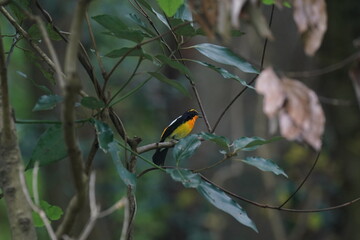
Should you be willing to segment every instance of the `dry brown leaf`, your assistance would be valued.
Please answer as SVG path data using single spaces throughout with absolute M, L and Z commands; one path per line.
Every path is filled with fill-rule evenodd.
M 190 0 L 188 3 L 193 15 L 193 16 L 195 20 L 200 26 L 204 31 L 207 36 L 211 38 L 214 38 L 216 30 L 218 13 L 218 1 L 216 0 Z
M 279 122 L 280 132 L 282 136 L 289 140 L 296 140 L 305 142 L 317 150 L 320 150 L 321 146 L 321 137 L 324 131 L 325 117 L 317 96 L 313 91 L 300 82 L 296 80 L 285 78 L 279 78 L 271 68 L 266 68 L 260 75 L 257 81 L 256 86 L 257 92 L 264 95 L 263 112 L 271 119 L 277 117 Z
M 293 9 L 294 7 L 294 19 L 297 25 L 299 31 L 302 36 L 304 41 L 304 45 L 305 53 L 310 56 L 313 56 L 320 46 L 322 42 L 323 37 L 327 28 L 327 18 L 326 5 L 325 0 L 294 0 Z
M 258 3 L 251 2 L 248 6 L 251 21 L 256 31 L 261 37 L 271 39 L 269 40 L 274 40 L 274 38 L 270 29 L 268 23 L 263 14 L 261 8 L 256 4 Z

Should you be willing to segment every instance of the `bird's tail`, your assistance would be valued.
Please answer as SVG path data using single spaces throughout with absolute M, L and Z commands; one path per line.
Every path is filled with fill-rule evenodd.
M 166 156 L 168 151 L 168 148 L 163 148 L 165 149 L 160 150 L 162 149 L 157 149 L 152 158 L 154 163 L 160 166 L 163 166 L 165 161 Z

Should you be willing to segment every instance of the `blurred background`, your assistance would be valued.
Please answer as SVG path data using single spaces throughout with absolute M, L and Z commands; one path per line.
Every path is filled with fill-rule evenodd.
M 321 69 L 339 63 L 360 50 L 354 46 L 354 40 L 360 38 L 360 3 L 355 0 L 341 1 L 327 0 L 328 28 L 321 47 L 314 57 L 307 57 L 304 53 L 302 42 L 292 16 L 292 8 L 275 8 L 271 29 L 275 38 L 267 44 L 264 67 L 272 66 L 278 71 L 301 81 L 317 93 L 326 116 L 326 125 L 322 148 L 318 163 L 308 180 L 286 207 L 297 209 L 314 209 L 330 207 L 355 199 L 360 195 L 360 114 L 353 86 L 348 74 L 351 62 L 336 70 L 307 78 L 303 72 Z M 187 239 L 191 240 L 212 239 L 266 239 L 270 240 L 291 239 L 327 239 L 360 239 L 360 203 L 332 211 L 313 213 L 294 213 L 265 209 L 239 202 L 260 230 L 258 234 L 239 223 L 230 216 L 214 208 L 194 190 L 185 188 L 179 183 L 172 181 L 169 176 L 157 171 L 151 171 L 138 180 L 136 193 L 138 208 L 135 222 L 134 239 Z M 245 154 L 202 173 L 221 186 L 239 195 L 263 204 L 278 205 L 287 199 L 305 177 L 317 157 L 308 147 L 292 142 L 282 140 L 262 147 L 254 154 L 273 160 L 287 173 L 289 179 L 262 172 L 239 161 Z M 188 109 L 199 109 L 188 81 L 171 68 L 166 68 L 163 73 L 170 78 L 177 79 L 189 89 L 191 97 L 186 96 L 154 79 L 150 80 L 140 91 L 115 106 L 117 113 L 121 116 L 129 137 L 138 136 L 142 138 L 141 146 L 158 141 L 163 128 L 176 117 Z M 28 54 L 19 47 L 13 51 L 9 68 L 11 96 L 17 119 L 37 119 L 60 120 L 59 107 L 51 111 L 33 112 L 32 109 L 39 97 L 44 94 L 32 81 L 50 88 L 60 94 L 58 86 L 50 84 Z M 216 133 L 233 140 L 243 136 L 270 138 L 268 122 L 262 111 L 262 98 L 249 88 L 232 106 L 219 124 Z M 209 121 L 213 125 L 223 110 L 244 87 L 235 81 L 223 78 L 209 69 L 188 63 L 193 75 Z M 68 160 L 65 160 L 40 168 L 40 180 L 41 198 L 64 209 L 74 193 Z M 110 157 L 98 151 L 94 161 L 97 199 L 103 210 L 110 206 L 126 194 L 126 188 L 119 178 Z M 246 34 L 232 39 L 226 46 L 259 67 L 265 39 L 258 36 L 252 26 L 242 22 L 240 30 Z M 120 239 L 124 211 L 120 210 L 98 221 L 90 239 Z M 17 124 L 17 128 L 24 164 L 28 162 L 39 137 L 48 126 L 42 125 Z M 92 1 L 89 10 L 89 17 L 104 14 L 116 15 L 126 20 L 129 13 L 137 13 L 127 1 Z M 40 1 L 51 16 L 55 24 L 61 29 L 68 30 L 75 1 Z M 220 149 L 214 144 L 205 142 L 193 157 L 181 165 L 191 169 L 202 168 L 221 159 Z M 101 34 L 105 30 L 91 19 L 98 47 L 102 56 L 114 49 L 124 47 L 130 43 Z M 111 79 L 111 89 L 118 89 L 130 75 L 137 62 L 137 58 L 128 58 L 120 66 Z M 85 159 L 91 146 L 94 133 L 89 123 L 79 127 L 80 142 Z M 0 239 L 11 239 L 3 200 L 0 200 Z M 84 24 L 83 42 L 99 77 L 101 73 L 97 66 L 95 54 L 91 50 L 91 43 L 87 29 Z M 95 97 L 95 92 L 83 69 L 79 65 L 84 90 Z M 15 34 L 4 17 L 0 15 L 0 22 L 3 34 Z M 184 58 L 206 59 L 193 50 L 183 50 Z M 64 57 L 65 44 L 58 40 L 55 45 L 60 58 Z M 189 40 L 188 45 L 211 41 L 205 37 L 197 37 Z M 88 213 L 84 211 L 74 231 L 88 221 Z M 140 66 L 139 72 L 149 71 L 155 66 L 148 61 Z M 105 67 L 108 71 L 117 60 L 103 57 Z M 201 119 L 194 129 L 195 133 L 208 130 Z M 130 84 L 128 90 L 138 85 L 145 78 L 140 75 Z M 254 76 L 227 68 L 248 81 Z M 138 160 L 138 173 L 150 166 L 146 163 Z M 144 48 L 151 53 L 160 48 L 155 44 L 150 44 Z M 79 108 L 78 118 L 89 117 L 89 112 Z M 40 239 L 48 239 L 44 228 L 38 228 Z M 265 17 L 269 19 L 271 6 L 263 6 Z M 5 48 L 10 49 L 12 38 L 5 38 Z M 151 160 L 152 152 L 147 152 L 143 156 Z M 166 29 L 159 21 L 155 21 L 161 30 Z M 174 165 L 169 153 L 167 164 Z M 31 179 L 31 169 L 25 173 Z

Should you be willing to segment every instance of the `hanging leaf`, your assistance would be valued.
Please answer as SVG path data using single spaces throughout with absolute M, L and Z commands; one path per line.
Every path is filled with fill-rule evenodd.
M 252 220 L 248 216 L 246 212 L 240 205 L 227 195 L 220 189 L 213 185 L 207 182 L 203 181 L 200 184 L 197 189 L 203 197 L 209 201 L 212 205 L 234 217 L 237 221 L 246 226 L 251 228 L 258 233 L 256 226 Z
M 326 4 L 325 0 L 296 0 L 293 2 L 294 12 L 293 10 L 294 19 L 299 31 L 302 36 L 304 44 L 305 52 L 308 55 L 312 57 L 321 45 L 323 38 L 327 28 L 327 17 Z
M 266 140 L 262 138 L 258 137 L 242 137 L 240 138 L 235 140 L 232 144 L 235 152 L 242 151 L 252 151 L 256 149 L 262 145 L 270 143 L 282 139 L 281 137 L 276 137 L 269 139 L 271 140 Z
M 286 178 L 288 177 L 286 173 L 276 164 L 273 161 L 259 157 L 247 157 L 242 161 L 245 163 L 255 167 L 263 171 L 267 171 L 272 172 L 277 175 L 281 175 L 280 174 L 286 177 Z
M 118 173 L 123 182 L 128 186 L 132 187 L 134 190 L 136 186 L 136 176 L 132 173 L 130 172 L 124 167 L 119 155 L 120 155 L 121 151 L 119 147 L 118 143 L 114 142 L 110 142 L 112 143 L 108 144 L 108 150 L 110 153 L 113 161 L 116 167 Z
M 263 108 L 264 112 L 272 121 L 276 116 L 279 122 L 281 136 L 289 140 L 295 140 L 302 141 L 308 144 L 316 150 L 320 150 L 322 142 L 321 138 L 324 130 L 325 120 L 325 116 L 316 94 L 302 83 L 298 81 L 284 77 L 280 79 L 274 72 L 272 68 L 266 68 L 258 77 L 256 84 L 256 91 L 259 93 L 264 95 Z
M 192 134 L 188 136 L 179 140 L 179 141 L 175 146 L 173 152 L 173 157 L 176 161 L 178 163 L 187 159 L 193 155 L 196 150 L 200 147 L 201 143 L 201 141 L 199 139 L 197 134 Z
M 191 47 L 196 49 L 202 54 L 216 62 L 233 66 L 244 72 L 249 73 L 254 73 L 258 74 L 260 72 L 255 68 L 248 62 L 244 59 L 233 52 L 228 48 L 222 46 L 206 43 L 204 43 L 202 44 L 195 45 Z
M 28 33 L 30 35 L 31 39 L 37 41 L 42 39 L 43 37 L 41 32 L 38 26 L 38 24 L 34 24 L 29 28 Z M 52 40 L 58 41 L 62 40 L 61 36 L 55 31 L 50 23 L 47 23 L 45 27 L 48 33 L 49 38 Z
M 54 108 L 59 103 L 63 101 L 63 97 L 58 95 L 44 95 L 40 97 L 38 101 L 34 107 L 32 111 L 37 111 L 50 110 Z
M 175 88 L 184 95 L 189 97 L 190 95 L 187 89 L 180 83 L 176 80 L 170 79 L 165 76 L 162 74 L 158 72 L 149 72 L 150 75 L 159 80 Z
M 57 220 L 59 220 L 63 214 L 63 210 L 58 206 L 54 205 L 51 205 L 47 202 L 43 200 L 41 200 L 40 203 L 40 207 L 45 213 L 48 219 L 52 221 Z M 32 213 L 35 227 L 43 227 L 44 225 L 44 224 L 41 218 L 38 213 L 34 212 Z
M 158 3 L 160 7 L 165 13 L 168 17 L 172 17 L 176 12 L 180 6 L 184 4 L 184 0 L 157 0 Z
M 105 103 L 102 101 L 94 97 L 83 97 L 80 102 L 82 106 L 83 106 L 90 109 L 99 109 L 105 107 Z
M 222 148 L 227 149 L 230 147 L 230 141 L 226 138 L 223 136 L 219 136 L 211 133 L 207 133 L 203 132 L 199 134 L 200 137 L 206 140 L 207 140 L 211 141 L 215 143 Z
M 248 216 L 245 210 L 236 202 L 231 198 L 225 194 L 222 190 L 215 186 L 203 180 L 199 174 L 191 172 L 190 170 L 184 169 L 167 169 L 166 172 L 171 176 L 173 180 L 180 182 L 187 188 L 194 188 L 208 201 L 214 206 L 219 209 L 229 214 L 242 224 L 251 228 L 255 231 L 258 232 L 257 228 L 253 222 Z
M 60 160 L 67 156 L 67 149 L 65 145 L 62 128 L 61 125 L 53 125 L 46 130 L 40 137 L 36 146 L 32 153 L 32 155 L 27 165 L 25 170 L 33 168 L 36 161 L 38 161 L 40 166 L 47 165 Z
M 156 58 L 162 62 L 164 64 L 166 64 L 172 68 L 173 68 L 186 75 L 190 75 L 190 71 L 189 70 L 186 66 L 181 63 L 177 61 L 175 61 L 166 56 L 162 55 L 157 55 Z
M 144 34 L 140 31 L 135 29 L 131 29 L 120 19 L 114 16 L 106 15 L 100 15 L 92 17 L 95 21 L 105 28 L 111 32 L 107 34 L 115 36 L 121 39 L 126 39 L 138 43 L 142 41 L 144 37 Z
M 252 89 L 254 89 L 255 88 L 250 85 L 248 85 L 246 81 L 242 79 L 241 80 L 238 76 L 231 73 L 226 70 L 226 69 L 219 67 L 213 65 L 205 62 L 195 60 L 191 60 L 201 65 L 211 69 L 219 73 L 223 78 L 228 79 L 233 79 L 237 81 L 242 84 L 242 85 Z
M 101 121 L 94 119 L 92 120 L 96 130 L 99 146 L 106 154 L 109 149 L 109 144 L 113 142 L 114 138 L 113 136 L 113 132 L 109 125 Z

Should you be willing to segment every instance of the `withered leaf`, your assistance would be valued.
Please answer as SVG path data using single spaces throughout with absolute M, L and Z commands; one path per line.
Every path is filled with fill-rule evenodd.
M 304 44 L 305 53 L 310 56 L 313 56 L 320 46 L 325 32 L 327 28 L 327 18 L 326 5 L 325 0 L 294 0 L 294 19 L 297 25 L 299 31 L 303 38 Z
M 188 2 L 192 13 L 195 20 L 200 26 L 208 37 L 213 38 L 214 38 L 216 30 L 218 13 L 218 1 L 216 0 L 191 0 Z
M 279 122 L 281 136 L 289 140 L 296 140 L 305 142 L 315 149 L 320 150 L 322 141 L 321 138 L 324 130 L 325 118 L 322 108 L 314 91 L 313 91 L 300 82 L 295 80 L 284 77 L 280 79 L 275 73 L 272 68 L 266 68 L 260 75 L 257 80 L 255 87 L 258 93 L 264 95 L 263 111 L 271 120 L 276 116 Z

